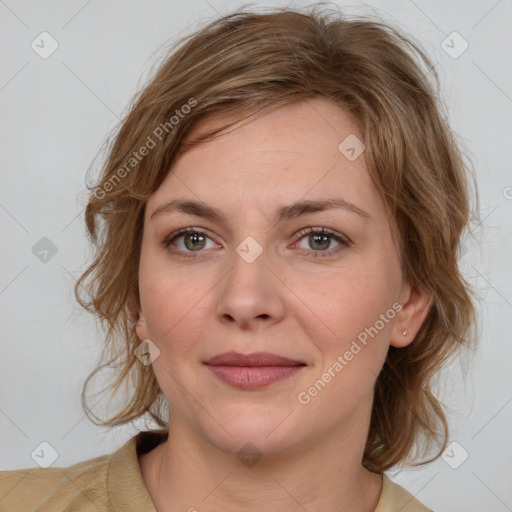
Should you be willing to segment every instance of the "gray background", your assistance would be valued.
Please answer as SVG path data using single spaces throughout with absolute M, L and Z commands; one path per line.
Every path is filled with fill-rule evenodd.
M 92 317 L 81 311 L 72 294 L 72 285 L 91 257 L 83 222 L 86 173 L 107 134 L 113 129 L 150 68 L 162 56 L 162 46 L 200 27 L 205 22 L 238 8 L 243 2 L 219 0 L 157 1 L 0 1 L 0 37 L 2 53 L 0 72 L 1 157 L 0 220 L 2 243 L 0 274 L 0 326 L 2 355 L 0 359 L 0 470 L 37 466 L 30 454 L 46 440 L 59 454 L 54 466 L 65 466 L 115 450 L 136 432 L 135 426 L 111 429 L 96 427 L 85 417 L 80 404 L 81 383 L 94 365 L 101 348 L 101 334 Z M 511 237 L 512 198 L 511 147 L 512 78 L 510 74 L 512 2 L 508 0 L 451 1 L 384 1 L 368 3 L 338 2 L 348 14 L 376 13 L 405 30 L 424 46 L 439 71 L 451 124 L 463 140 L 477 172 L 481 206 L 480 240 L 468 240 L 460 262 L 467 277 L 480 290 L 480 345 L 474 357 L 467 357 L 464 366 L 457 359 L 441 375 L 439 396 L 449 408 L 452 449 L 435 462 L 418 468 L 397 468 L 388 474 L 436 512 L 490 510 L 497 512 L 512 510 L 512 442 L 510 438 L 512 411 L 510 320 L 512 312 Z M 469 48 L 456 59 L 447 54 L 441 43 L 455 30 L 468 42 Z M 30 45 L 45 30 L 58 42 L 58 49 L 44 60 Z M 57 252 L 42 262 L 31 249 L 45 236 L 55 245 Z M 249 6 L 302 5 L 307 2 L 280 2 L 244 4 Z

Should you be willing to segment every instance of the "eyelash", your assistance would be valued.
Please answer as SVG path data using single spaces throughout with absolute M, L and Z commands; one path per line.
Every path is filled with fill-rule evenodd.
M 309 227 L 297 233 L 298 239 L 296 243 L 300 242 L 305 236 L 312 234 L 318 234 L 325 235 L 335 240 L 341 244 L 338 248 L 328 251 L 307 251 L 315 254 L 311 257 L 316 258 L 320 258 L 331 257 L 337 254 L 346 248 L 351 246 L 351 242 L 347 238 L 343 237 L 328 229 L 324 228 L 317 228 Z M 166 237 L 163 242 L 164 247 L 168 248 L 175 240 L 184 234 L 195 233 L 211 238 L 204 230 L 191 227 L 187 227 L 179 230 Z M 198 257 L 191 251 L 183 251 L 180 250 L 172 252 L 178 253 L 187 257 Z

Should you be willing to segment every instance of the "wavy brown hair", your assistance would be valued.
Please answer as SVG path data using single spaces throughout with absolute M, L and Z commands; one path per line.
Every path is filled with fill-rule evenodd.
M 169 427 L 165 400 L 151 365 L 145 366 L 133 352 L 140 342 L 134 330 L 139 308 L 138 267 L 146 200 L 158 189 L 178 154 L 218 136 L 220 131 L 250 117 L 291 103 L 321 96 L 340 106 L 355 117 L 366 146 L 364 157 L 373 182 L 382 195 L 399 252 L 403 277 L 411 286 L 425 285 L 433 300 L 427 317 L 412 343 L 404 348 L 390 347 L 383 369 L 377 379 L 369 432 L 362 464 L 378 474 L 407 459 L 414 447 L 437 445 L 440 450 L 423 464 L 439 457 L 448 442 L 448 427 L 443 408 L 434 391 L 434 375 L 462 347 L 474 347 L 476 315 L 472 288 L 460 272 L 458 256 L 463 231 L 470 228 L 471 208 L 470 165 L 465 162 L 461 144 L 448 124 L 445 105 L 439 100 L 439 80 L 435 67 L 419 45 L 392 25 L 373 15 L 349 19 L 338 10 L 317 4 L 304 9 L 275 8 L 263 13 L 237 11 L 214 21 L 176 43 L 133 100 L 117 132 L 106 141 L 107 154 L 99 180 L 89 190 L 85 216 L 87 231 L 95 250 L 94 260 L 77 281 L 74 292 L 80 305 L 100 318 L 107 338 L 99 364 L 84 382 L 81 399 L 85 411 L 95 424 L 113 427 L 149 414 L 164 431 Z M 92 377 L 105 367 L 114 375 L 107 389 L 115 394 L 124 383 L 126 393 L 119 413 L 102 420 L 89 407 L 86 391 Z M 221 127 L 193 140 L 186 134 L 212 116 L 226 122 Z

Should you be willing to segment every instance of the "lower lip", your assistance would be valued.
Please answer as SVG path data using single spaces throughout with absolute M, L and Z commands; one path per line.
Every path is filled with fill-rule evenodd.
M 295 366 L 275 366 L 253 367 L 227 366 L 223 366 L 207 365 L 208 368 L 219 378 L 228 384 L 245 390 L 258 389 L 267 386 L 273 383 L 287 378 L 298 373 L 305 365 Z

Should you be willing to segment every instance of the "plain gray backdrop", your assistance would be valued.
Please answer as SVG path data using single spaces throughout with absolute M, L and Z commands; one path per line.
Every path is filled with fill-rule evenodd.
M 86 239 L 83 218 L 86 173 L 106 137 L 116 125 L 149 70 L 160 59 L 162 46 L 199 28 L 203 24 L 244 5 L 249 7 L 300 6 L 310 2 L 243 2 L 220 0 L 156 1 L 111 0 L 36 1 L 0 0 L 0 37 L 2 52 L 0 75 L 1 154 L 0 221 L 2 240 L 0 275 L 0 470 L 37 466 L 30 454 L 45 441 L 59 454 L 53 466 L 64 466 L 114 451 L 136 432 L 136 426 L 111 429 L 94 426 L 85 416 L 80 404 L 81 385 L 100 354 L 102 337 L 94 319 L 80 309 L 72 293 L 73 284 L 93 254 Z M 449 408 L 451 450 L 433 463 L 418 467 L 397 468 L 387 474 L 435 511 L 512 511 L 512 371 L 512 344 L 510 338 L 512 310 L 512 279 L 510 268 L 512 249 L 512 197 L 511 148 L 512 78 L 510 73 L 512 4 L 510 0 L 405 1 L 347 2 L 337 1 L 347 15 L 378 14 L 418 40 L 437 66 L 451 125 L 463 141 L 475 167 L 480 195 L 481 239 L 467 240 L 460 261 L 465 274 L 481 293 L 478 351 L 463 367 L 457 359 L 441 374 L 440 397 Z M 99 161 L 91 175 L 97 176 Z

